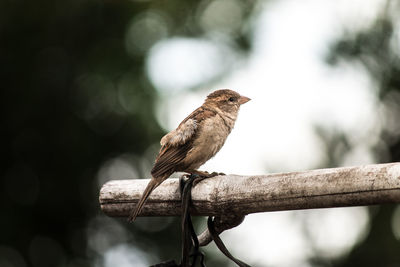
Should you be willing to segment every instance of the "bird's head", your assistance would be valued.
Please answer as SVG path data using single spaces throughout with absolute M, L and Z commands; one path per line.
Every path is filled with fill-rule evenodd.
M 244 104 L 250 100 L 250 98 L 243 96 L 242 96 L 238 93 L 232 90 L 226 89 L 221 89 L 223 90 L 218 90 L 208 95 L 205 101 L 205 104 L 211 107 L 216 107 L 223 111 L 223 112 L 232 113 L 237 113 L 239 109 L 240 105 Z

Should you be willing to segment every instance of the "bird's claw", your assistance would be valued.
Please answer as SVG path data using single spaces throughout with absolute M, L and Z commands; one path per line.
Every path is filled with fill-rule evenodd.
M 181 190 L 183 190 L 184 184 L 187 181 L 185 180 L 193 179 L 193 186 L 197 185 L 199 182 L 207 178 L 209 178 L 221 175 L 225 175 L 225 173 L 219 172 L 214 172 L 210 173 L 206 171 L 199 171 L 195 170 L 197 171 L 192 171 L 188 173 L 181 175 L 180 180 L 180 184 Z
M 225 173 L 221 172 L 211 172 L 213 173 L 209 174 L 210 176 L 208 177 L 213 177 L 223 175 L 227 175 Z
M 210 173 L 207 171 L 203 171 L 198 173 L 199 175 L 199 176 L 203 177 L 204 176 L 205 178 L 209 178 L 221 175 L 226 175 L 225 173 L 219 172 L 214 172 Z

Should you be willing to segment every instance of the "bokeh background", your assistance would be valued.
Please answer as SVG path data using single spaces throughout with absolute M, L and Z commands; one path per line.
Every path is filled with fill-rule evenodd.
M 162 135 L 171 130 L 214 89 L 231 88 L 253 99 L 242 107 L 235 129 L 218 155 L 204 166 L 203 170 L 240 174 L 255 174 L 400 161 L 400 5 L 398 1 L 380 0 L 363 1 L 295 0 L 244 1 L 236 0 L 103 1 L 97 0 L 63 1 L 4 0 L 0 2 L 1 160 L 0 177 L 0 267 L 83 267 L 146 266 L 170 259 L 180 259 L 180 227 L 178 218 L 140 218 L 132 225 L 122 219 L 108 218 L 99 211 L 98 193 L 102 184 L 111 179 L 148 178 Z M 400 266 L 400 205 L 250 214 L 240 226 L 221 235 L 234 255 L 254 266 Z M 211 245 L 205 249 L 207 266 L 233 266 Z M 205 227 L 205 218 L 196 218 L 198 232 Z

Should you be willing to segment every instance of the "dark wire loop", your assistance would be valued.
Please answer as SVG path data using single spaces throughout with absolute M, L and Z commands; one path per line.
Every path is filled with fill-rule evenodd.
M 249 267 L 251 266 L 247 264 L 236 258 L 230 254 L 230 253 L 220 238 L 216 232 L 214 224 L 214 221 L 211 215 L 208 218 L 207 225 L 210 233 L 215 243 L 220 250 L 223 254 L 234 262 L 240 267 Z
M 181 223 L 182 229 L 182 250 L 181 267 L 195 267 L 198 257 L 200 258 L 200 266 L 205 267 L 204 260 L 204 255 L 199 249 L 199 242 L 197 238 L 197 235 L 194 229 L 189 210 L 191 199 L 191 191 L 193 184 L 196 180 L 200 178 L 198 175 L 191 174 L 186 182 L 182 176 L 180 180 L 180 184 L 182 215 L 182 219 Z M 192 262 L 190 265 L 190 257 L 193 257 Z M 194 251 L 191 253 L 192 249 Z
M 190 188 L 189 184 L 193 183 L 192 182 L 189 178 L 189 180 L 185 182 L 182 177 L 182 179 L 181 180 L 183 184 L 183 189 L 181 183 L 181 203 L 182 211 L 181 224 L 181 228 L 182 234 L 181 232 L 182 242 L 182 249 L 181 266 L 184 267 L 188 267 L 189 265 L 189 257 L 191 249 L 192 242 L 190 236 L 191 236 L 189 227 L 188 226 L 188 221 L 187 217 L 188 207 L 187 202 L 189 201 L 188 192 L 189 188 Z
M 199 249 L 199 241 L 193 226 L 189 210 L 191 199 L 191 191 L 193 184 L 205 178 L 192 173 L 188 178 L 185 182 L 184 176 L 180 178 L 179 182 L 181 198 L 182 216 L 181 222 L 182 238 L 182 251 L 181 262 L 178 266 L 174 260 L 154 265 L 151 267 L 196 267 L 197 259 L 200 258 L 200 267 L 206 267 L 204 260 L 205 256 Z M 219 237 L 214 224 L 215 220 L 210 215 L 207 222 L 208 230 L 217 246 L 223 254 L 234 262 L 240 267 L 249 267 L 251 266 L 232 256 L 225 246 L 221 239 Z M 240 216 L 241 220 L 238 224 L 244 219 Z M 192 263 L 190 263 L 190 258 L 192 258 Z

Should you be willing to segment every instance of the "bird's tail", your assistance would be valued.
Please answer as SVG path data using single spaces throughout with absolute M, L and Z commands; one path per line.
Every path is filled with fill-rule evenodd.
M 145 202 L 149 196 L 151 192 L 165 180 L 165 179 L 156 178 L 152 178 L 149 182 L 136 207 L 132 212 L 128 219 L 129 222 L 133 222 L 136 218 L 137 216 L 140 212 Z

